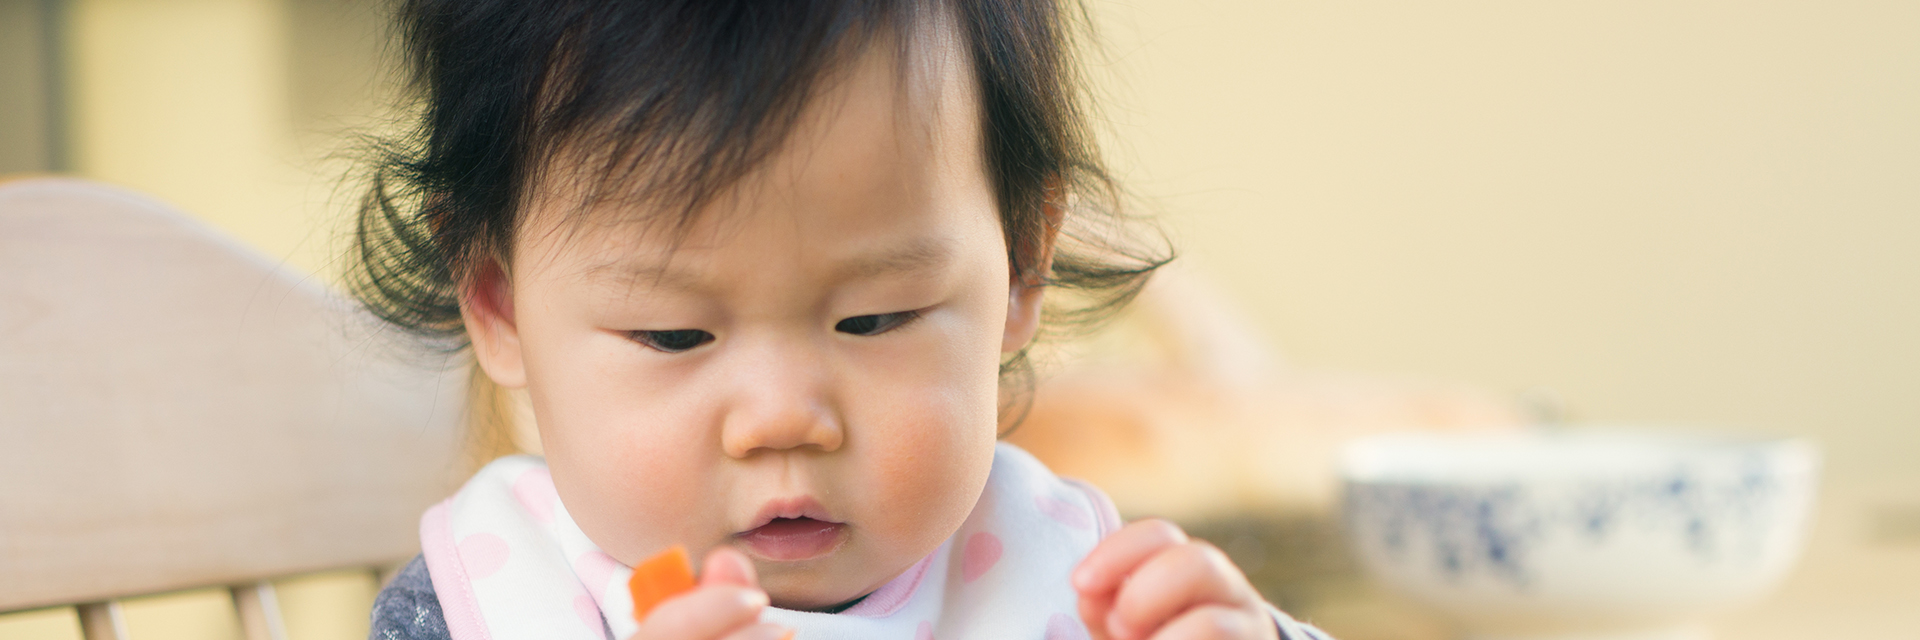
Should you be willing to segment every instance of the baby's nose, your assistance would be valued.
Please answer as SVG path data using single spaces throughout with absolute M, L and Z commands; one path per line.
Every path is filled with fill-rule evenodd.
M 744 459 L 759 450 L 779 451 L 811 446 L 826 452 L 836 451 L 843 442 L 843 430 L 836 419 L 826 412 L 807 408 L 796 404 L 781 403 L 785 406 L 764 411 L 736 411 L 728 416 L 722 434 L 723 446 L 728 456 Z
M 776 358 L 761 363 L 737 377 L 733 404 L 723 421 L 722 444 L 727 455 L 736 458 L 748 457 L 758 450 L 780 451 L 812 446 L 824 452 L 836 451 L 844 441 L 844 429 L 829 400 L 827 373 L 818 367 L 819 358 L 798 357 L 794 358 Z

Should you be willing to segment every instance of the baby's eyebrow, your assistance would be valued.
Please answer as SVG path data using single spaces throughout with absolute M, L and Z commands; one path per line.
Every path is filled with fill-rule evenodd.
M 953 252 L 951 242 L 943 238 L 922 237 L 895 248 L 857 256 L 835 267 L 833 274 L 837 280 L 872 278 L 897 273 L 911 273 L 936 269 L 948 264 Z M 701 289 L 706 283 L 699 275 L 681 268 L 675 268 L 667 261 L 638 259 L 608 262 L 589 269 L 589 273 L 602 277 L 610 276 L 630 285 L 645 282 L 650 288 L 689 291 Z
M 951 256 L 951 242 L 940 238 L 922 237 L 898 248 L 852 259 L 839 269 L 841 276 L 849 278 L 869 278 L 892 273 L 908 273 L 933 269 L 946 264 Z
M 642 260 L 624 260 L 601 264 L 587 270 L 593 276 L 607 278 L 632 286 L 645 283 L 648 287 L 681 291 L 689 291 L 701 288 L 703 279 L 683 269 L 674 268 L 664 261 Z

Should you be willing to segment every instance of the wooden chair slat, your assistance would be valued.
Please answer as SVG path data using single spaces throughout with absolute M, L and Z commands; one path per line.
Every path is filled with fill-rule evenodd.
M 129 640 L 125 621 L 119 601 L 109 601 L 75 605 L 80 621 L 84 640 Z
M 246 640 L 289 640 L 276 593 L 271 581 L 260 581 L 254 584 L 231 587 L 236 611 L 240 617 L 243 635 Z

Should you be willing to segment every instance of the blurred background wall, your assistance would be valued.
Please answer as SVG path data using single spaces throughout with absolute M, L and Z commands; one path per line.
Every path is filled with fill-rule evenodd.
M 1721 2 L 1629 0 L 1609 3 L 1175 0 L 1091 1 L 1103 45 L 1088 56 L 1119 172 L 1173 228 L 1189 262 L 1230 291 L 1294 365 L 1470 381 L 1503 391 L 1550 390 L 1583 419 L 1712 426 L 1814 435 L 1828 446 L 1836 480 L 1920 474 L 1920 305 L 1920 4 L 1887 0 Z M 373 0 L 0 0 L 0 171 L 63 170 L 148 191 L 229 230 L 295 269 L 333 279 L 337 232 L 354 190 L 340 183 L 350 133 L 379 128 L 397 78 L 383 62 L 383 8 Z
M 1115 148 L 1134 186 L 1159 202 L 1180 232 L 1189 256 L 1235 292 L 1294 361 L 1310 366 L 1404 372 L 1558 392 L 1580 418 L 1710 425 L 1816 435 L 1826 443 L 1836 479 L 1920 472 L 1920 131 L 1920 4 L 1893 1 L 1347 2 L 1168 1 L 1097 3 L 1109 48 Z

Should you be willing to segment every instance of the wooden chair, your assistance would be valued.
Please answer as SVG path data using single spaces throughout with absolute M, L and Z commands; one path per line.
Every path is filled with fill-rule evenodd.
M 465 398 L 465 369 L 398 355 L 376 324 L 353 312 L 351 304 L 169 207 L 134 193 L 76 179 L 34 178 L 0 184 L 0 613 L 74 604 L 86 640 L 126 640 L 118 598 L 213 586 L 229 587 L 248 640 L 284 638 L 270 578 L 328 569 L 390 567 L 418 552 L 418 514 L 453 490 L 458 473 L 458 425 Z

